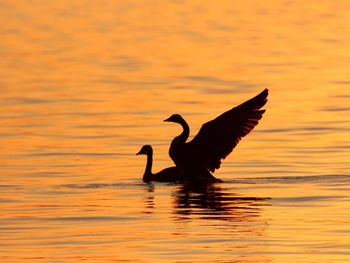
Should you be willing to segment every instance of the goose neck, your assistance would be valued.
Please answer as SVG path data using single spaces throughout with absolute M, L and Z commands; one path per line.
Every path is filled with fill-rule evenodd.
M 181 134 L 179 136 L 180 139 L 185 142 L 189 136 L 190 130 L 188 125 L 185 120 L 182 120 L 180 123 L 181 127 L 182 125 L 183 130 Z
M 144 181 L 149 181 L 152 174 L 153 155 L 153 153 L 151 152 L 149 153 L 147 153 L 147 162 L 143 178 Z

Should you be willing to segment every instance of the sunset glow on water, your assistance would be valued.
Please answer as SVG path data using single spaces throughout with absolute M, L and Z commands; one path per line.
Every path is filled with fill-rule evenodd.
M 0 54 L 0 262 L 235 262 L 239 263 L 296 262 L 350 262 L 350 1 L 317 1 L 187 1 L 34 1 L 1 1 Z M 180 113 L 192 128 L 190 138 L 196 135 L 202 124 L 254 96 L 266 88 L 270 89 L 265 115 L 252 132 L 243 139 L 214 174 L 225 182 L 206 186 L 190 187 L 181 184 L 161 183 L 146 184 L 141 181 L 146 163 L 146 156 L 136 156 L 142 145 L 151 144 L 154 149 L 153 172 L 173 165 L 167 151 L 172 139 L 182 131 L 179 125 L 162 121 L 174 113 Z

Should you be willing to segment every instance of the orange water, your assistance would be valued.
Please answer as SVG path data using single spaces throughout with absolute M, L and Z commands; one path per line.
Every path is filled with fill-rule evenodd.
M 36 1 L 1 1 L 0 6 L 0 145 L 0 262 L 232 262 L 350 262 L 350 256 L 350 47 L 350 1 L 210 1 Z M 215 175 L 225 182 L 207 188 L 191 189 L 181 185 L 156 183 L 149 185 L 142 183 L 141 179 L 145 165 L 145 157 L 134 155 L 144 143 L 154 146 L 154 172 L 172 164 L 167 154 L 170 141 L 182 130 L 177 125 L 161 122 L 173 113 L 180 113 L 188 121 L 193 137 L 203 123 L 260 92 L 269 87 L 270 93 L 265 115 L 254 131 L 242 140 Z

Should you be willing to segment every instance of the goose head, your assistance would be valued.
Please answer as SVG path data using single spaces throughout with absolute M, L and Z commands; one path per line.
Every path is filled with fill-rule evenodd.
M 136 155 L 140 155 L 142 154 L 147 155 L 152 154 L 153 151 L 151 146 L 149 145 L 144 145 Z
M 185 121 L 184 120 L 181 115 L 177 114 L 174 114 L 172 115 L 168 118 L 163 121 L 166 122 L 172 122 L 181 124 Z

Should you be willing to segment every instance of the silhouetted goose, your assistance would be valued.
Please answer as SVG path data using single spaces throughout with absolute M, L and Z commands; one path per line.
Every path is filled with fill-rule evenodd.
M 155 174 L 152 173 L 153 153 L 153 148 L 149 145 L 144 145 L 141 149 L 137 154 L 138 155 L 143 154 L 147 155 L 147 163 L 143 177 L 143 181 L 146 182 L 154 181 L 165 182 L 176 182 L 181 180 L 181 178 L 179 170 L 177 167 L 171 167 L 164 169 L 159 172 Z
M 169 155 L 176 165 L 183 171 L 190 175 L 194 170 L 197 175 L 213 172 L 220 167 L 221 160 L 230 154 L 242 137 L 252 131 L 262 117 L 265 110 L 259 110 L 267 103 L 268 90 L 266 89 L 257 96 L 224 113 L 213 120 L 203 124 L 198 134 L 191 141 L 186 143 L 190 132 L 189 127 L 185 120 L 178 114 L 175 114 L 164 121 L 179 123 L 183 128 L 183 132 L 178 136 L 173 139 L 169 151 Z

